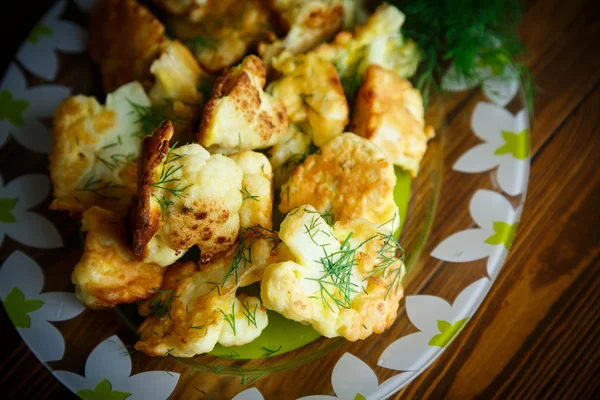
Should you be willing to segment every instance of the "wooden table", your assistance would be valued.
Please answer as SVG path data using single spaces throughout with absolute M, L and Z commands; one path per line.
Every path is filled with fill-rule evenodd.
M 517 238 L 506 264 L 485 301 L 466 328 L 439 359 L 415 381 L 396 395 L 396 399 L 449 398 L 600 398 L 600 311 L 600 142 L 600 2 L 580 0 L 536 0 L 529 1 L 521 34 L 529 52 L 527 60 L 538 86 L 532 141 L 532 165 L 528 196 Z M 67 399 L 75 397 L 48 372 L 25 346 L 11 324 L 4 310 L 0 307 L 1 344 L 0 349 L 0 392 L 3 398 Z M 20 19 L 2 16 L 4 39 L 13 28 L 25 34 L 38 18 L 26 17 L 28 25 Z M 19 4 L 21 16 L 26 16 L 29 6 Z M 10 45 L 20 42 L 13 31 Z

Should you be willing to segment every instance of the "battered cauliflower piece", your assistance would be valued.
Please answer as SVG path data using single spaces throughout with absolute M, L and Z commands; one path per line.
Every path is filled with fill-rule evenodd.
M 203 68 L 214 73 L 238 63 L 259 41 L 263 40 L 268 36 L 271 29 L 271 15 L 266 2 L 262 0 L 207 0 L 201 5 L 194 5 L 185 11 L 181 12 L 179 16 L 172 19 L 170 26 L 175 37 L 183 41 L 192 51 Z
M 399 213 L 393 195 L 396 178 L 393 166 L 384 153 L 373 143 L 352 133 L 344 133 L 321 148 L 321 153 L 308 156 L 304 162 L 295 169 L 290 179 L 281 189 L 281 201 L 279 208 L 282 213 L 287 213 L 299 206 L 309 204 L 314 207 L 322 214 L 332 214 L 336 221 L 362 218 L 377 224 L 383 224 L 394 220 Z
M 152 78 L 149 67 L 158 56 L 162 46 L 166 40 L 164 27 L 156 17 L 144 6 L 133 0 L 98 0 L 91 13 L 89 48 L 91 59 L 99 65 L 105 92 L 110 92 L 122 85 L 132 81 L 138 81 L 148 88 L 151 84 Z
M 177 15 L 183 15 L 192 20 L 197 21 L 206 14 L 208 0 L 154 0 L 154 2 L 170 14 Z
M 268 317 L 265 309 L 258 298 L 241 294 L 236 297 L 236 291 L 241 280 L 235 281 L 236 276 L 228 271 L 234 253 L 230 252 L 205 265 L 197 266 L 194 262 L 178 263 L 168 268 L 161 288 L 154 298 L 146 301 L 140 305 L 140 314 L 148 316 L 138 329 L 141 338 L 134 347 L 150 356 L 163 356 L 169 354 L 180 357 L 191 357 L 211 351 L 217 343 L 226 346 L 239 346 L 250 342 L 257 338 L 268 323 Z
M 269 150 L 269 160 L 274 171 L 274 180 L 275 188 L 278 189 L 287 181 L 296 167 L 303 162 L 308 155 L 311 149 L 311 137 L 302 131 L 296 124 L 290 123 L 286 136 Z
M 198 144 L 190 144 L 173 149 L 169 149 L 169 141 L 173 134 L 173 125 L 166 120 L 152 136 L 143 141 L 143 152 L 139 162 L 138 185 L 138 200 L 133 225 L 133 252 L 145 261 L 165 266 L 172 264 L 194 245 L 198 245 L 203 260 L 207 260 L 215 255 L 228 249 L 233 245 L 238 234 L 240 223 L 239 212 L 242 202 L 242 170 L 234 161 L 220 154 L 211 155 Z
M 68 210 L 74 215 L 80 215 L 84 210 L 96 205 L 109 210 L 124 213 L 129 205 L 132 196 L 136 191 L 136 163 L 141 151 L 140 125 L 134 106 L 146 107 L 151 104 L 140 83 L 132 82 L 107 95 L 105 106 L 100 105 L 94 98 L 79 95 L 67 98 L 55 111 L 52 134 L 53 142 L 50 158 L 50 170 L 55 198 L 49 208 L 57 210 Z
M 242 228 L 247 228 L 255 226 L 261 226 L 268 229 L 272 229 L 273 186 L 273 174 L 271 165 L 267 157 L 260 153 L 250 151 L 246 151 L 229 156 L 231 159 L 236 162 L 243 172 L 242 185 L 241 191 L 243 200 L 239 211 L 240 219 L 240 224 Z
M 332 62 L 338 70 L 347 98 L 352 99 L 362 82 L 366 70 L 369 65 L 376 64 L 393 71 L 401 78 L 411 77 L 415 73 L 419 60 L 418 48 L 415 42 L 409 39 L 405 40 L 401 34 L 400 29 L 406 17 L 394 6 L 387 4 L 383 4 L 369 17 L 365 25 L 356 27 L 354 33 L 342 32 L 337 35 L 332 43 L 323 44 L 315 50 L 318 55 Z
M 244 150 L 249 150 L 267 148 L 280 141 L 287 131 L 288 125 L 288 120 L 285 107 L 281 101 L 264 92 L 263 88 L 265 84 L 265 66 L 258 57 L 251 55 L 245 58 L 241 64 L 226 71 L 216 82 L 210 99 L 206 105 L 197 138 L 197 142 L 212 152 L 218 151 L 229 153 Z
M 161 287 L 164 269 L 155 264 L 140 262 L 133 254 L 130 248 L 123 218 L 116 213 L 94 206 L 83 212 L 82 231 L 87 232 L 85 240 L 83 255 L 73 271 L 72 280 L 76 287 L 76 295 L 86 307 L 96 309 L 109 308 L 122 303 L 130 303 L 148 298 L 155 294 L 154 289 Z
M 286 24 L 287 32 L 285 38 L 269 43 L 261 43 L 258 48 L 262 58 L 268 62 L 283 51 L 287 51 L 293 54 L 304 53 L 327 40 L 342 28 L 344 22 L 345 14 L 343 2 L 339 0 L 273 0 L 273 9 L 278 15 L 279 20 Z
M 298 208 L 289 213 L 281 225 L 280 238 L 286 246 L 292 259 L 267 266 L 261 284 L 261 296 L 264 306 L 293 320 L 312 325 L 315 330 L 328 338 L 342 336 L 351 341 L 366 338 L 374 333 L 380 333 L 391 326 L 395 320 L 400 300 L 403 296 L 402 282 L 406 271 L 400 255 L 401 248 L 391 234 L 381 232 L 378 225 L 362 219 L 357 219 L 336 223 L 332 229 L 313 207 L 307 205 Z
M 388 157 L 394 164 L 406 169 L 414 178 L 418 173 L 420 162 L 424 155 L 427 148 L 427 141 L 434 136 L 433 127 L 425 125 L 423 104 L 421 95 L 417 89 L 413 88 L 410 82 L 397 76 L 394 72 L 385 69 L 376 65 L 371 65 L 367 70 L 364 82 L 357 95 L 352 123 L 349 128 L 353 132 L 368 139 L 377 145 Z
M 288 52 L 274 59 L 273 67 L 284 75 L 269 85 L 268 91 L 276 98 L 281 99 L 287 112 L 289 121 L 300 125 L 303 130 L 311 135 L 312 140 L 317 147 L 321 147 L 335 137 L 341 134 L 348 122 L 349 108 L 336 69 L 331 63 L 314 54 L 290 56 Z

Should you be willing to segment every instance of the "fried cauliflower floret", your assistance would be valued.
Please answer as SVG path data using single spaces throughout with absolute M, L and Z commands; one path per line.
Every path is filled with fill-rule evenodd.
M 154 289 L 161 286 L 164 269 L 155 264 L 140 262 L 133 254 L 130 248 L 123 218 L 116 213 L 94 206 L 83 212 L 82 229 L 86 233 L 83 255 L 73 271 L 72 280 L 76 287 L 76 294 L 85 306 L 94 309 L 109 308 L 122 303 L 130 303 L 151 297 L 155 293 Z
M 150 66 L 157 57 L 166 38 L 163 25 L 146 7 L 133 0 L 98 0 L 91 12 L 89 49 L 92 60 L 100 66 L 104 90 L 109 93 L 118 87 L 131 81 L 140 81 L 148 88 L 152 79 L 150 72 Z
M 376 65 L 371 65 L 367 70 L 364 82 L 357 94 L 352 122 L 349 128 L 355 133 L 368 139 L 377 145 L 388 157 L 392 162 L 408 171 L 414 178 L 417 174 L 420 162 L 424 155 L 427 148 L 427 141 L 434 136 L 433 127 L 425 125 L 423 104 L 421 95 L 417 89 L 413 88 L 410 82 L 397 76 L 394 72 L 387 70 Z
M 297 55 L 292 57 L 287 52 L 274 59 L 273 67 L 284 76 L 270 84 L 268 90 L 274 97 L 282 100 L 290 121 L 300 125 L 305 132 L 309 133 L 315 145 L 321 147 L 335 137 L 341 134 L 348 122 L 349 108 L 336 69 L 330 62 L 319 57 L 315 54 Z
M 183 15 L 192 20 L 197 20 L 206 15 L 207 8 L 206 6 L 208 2 L 207 0 L 154 0 L 155 3 L 171 14 L 176 15 Z
M 272 5 L 280 20 L 286 25 L 287 31 L 286 37 L 269 44 L 263 42 L 259 46 L 259 51 L 263 59 L 269 61 L 283 51 L 287 51 L 293 54 L 304 53 L 330 38 L 334 34 L 341 29 L 345 18 L 344 6 L 340 0 L 275 0 Z
M 184 42 L 192 51 L 203 68 L 214 73 L 238 63 L 259 41 L 264 40 L 271 28 L 271 19 L 270 12 L 265 1 L 261 0 L 206 0 L 203 5 L 189 8 L 171 21 L 173 35 Z
M 286 136 L 269 150 L 269 160 L 273 168 L 274 174 L 274 180 L 275 188 L 278 189 L 288 180 L 291 174 L 298 165 L 302 163 L 308 154 L 311 148 L 311 139 L 310 135 L 303 132 L 296 124 L 290 123 Z
M 242 170 L 234 161 L 220 154 L 211 155 L 198 144 L 190 144 L 174 149 L 169 149 L 169 141 L 173 133 L 173 125 L 166 120 L 152 137 L 145 138 L 139 165 L 138 182 L 138 201 L 134 221 L 133 253 L 148 262 L 152 262 L 164 266 L 170 265 L 184 254 L 191 246 L 198 245 L 202 259 L 206 260 L 232 246 L 238 234 L 240 223 L 239 212 L 242 202 Z
M 230 152 L 267 148 L 281 140 L 288 128 L 288 121 L 285 107 L 281 101 L 264 92 L 263 88 L 265 84 L 265 66 L 258 57 L 251 55 L 245 58 L 241 64 L 226 71 L 216 82 L 210 99 L 205 108 L 199 132 L 197 136 L 197 142 L 212 152 L 217 151 Z
M 321 148 L 321 153 L 308 156 L 304 162 L 295 169 L 290 179 L 281 189 L 281 201 L 279 208 L 282 213 L 286 213 L 299 206 L 309 204 L 317 209 L 322 214 L 327 213 L 333 214 L 335 221 L 362 218 L 378 224 L 383 224 L 395 218 L 399 213 L 393 197 L 393 191 L 396 181 L 393 165 L 376 145 L 367 140 L 352 133 L 344 133 Z
M 364 339 L 374 333 L 380 333 L 391 326 L 395 320 L 400 300 L 403 296 L 402 282 L 405 272 L 403 263 L 396 253 L 400 246 L 389 233 L 380 232 L 378 225 L 365 220 L 358 219 L 336 223 L 333 230 L 312 206 L 302 206 L 289 213 L 281 226 L 280 237 L 287 248 L 290 260 L 266 266 L 261 284 L 261 297 L 265 306 L 293 320 L 312 325 L 315 330 L 327 337 L 342 336 L 351 341 Z
M 145 107 L 151 104 L 140 83 L 132 82 L 107 95 L 105 106 L 100 105 L 94 98 L 81 95 L 67 98 L 55 111 L 52 130 L 53 142 L 50 158 L 50 170 L 54 191 L 54 199 L 49 208 L 57 210 L 67 210 L 78 216 L 86 209 L 95 205 L 121 213 L 125 212 L 136 189 L 136 163 L 141 150 L 140 126 L 132 103 Z
M 400 29 L 406 17 L 394 6 L 387 4 L 383 4 L 369 17 L 365 25 L 357 26 L 353 34 L 349 32 L 342 32 L 337 35 L 332 43 L 324 44 L 315 50 L 317 54 L 335 64 L 339 72 L 347 97 L 352 98 L 362 81 L 368 65 L 376 64 L 393 71 L 402 78 L 411 77 L 415 73 L 419 60 L 418 46 L 411 40 L 405 40 L 401 34 Z
M 140 313 L 148 316 L 138 329 L 141 338 L 134 347 L 151 356 L 161 356 L 169 354 L 180 357 L 191 357 L 211 351 L 217 343 L 226 346 L 239 346 L 250 342 L 259 336 L 268 323 L 267 311 L 261 304 L 258 298 L 242 294 L 236 297 L 236 292 L 240 281 L 236 282 L 237 275 L 227 272 L 234 253 L 230 252 L 209 264 L 198 266 L 192 262 L 174 264 L 167 269 L 160 292 L 140 305 Z
M 267 157 L 260 153 L 249 151 L 237 153 L 228 157 L 236 162 L 243 172 L 242 185 L 241 191 L 243 200 L 239 211 L 240 219 L 240 224 L 242 228 L 248 228 L 254 226 L 261 226 L 268 229 L 272 229 L 273 185 L 273 174 L 271 165 Z

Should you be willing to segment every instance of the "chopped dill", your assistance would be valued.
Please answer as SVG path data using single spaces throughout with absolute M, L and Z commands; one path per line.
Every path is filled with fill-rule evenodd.
M 281 344 L 277 349 L 270 349 L 264 346 L 262 347 L 265 351 L 265 356 L 264 354 L 263 358 L 268 359 L 269 358 L 278 352 L 282 349 L 282 348 Z
M 243 201 L 250 199 L 259 202 L 259 196 L 257 195 L 252 195 L 245 186 L 243 189 L 239 191 L 243 196 Z
M 182 158 L 184 155 L 173 153 L 174 147 L 177 143 L 176 143 L 170 148 L 164 163 L 163 163 L 159 181 L 151 184 L 151 186 L 165 191 L 178 198 L 183 197 L 186 190 L 193 186 L 192 184 L 182 187 L 181 178 L 175 178 L 174 175 L 183 168 L 183 165 L 176 166 L 169 164 Z M 169 187 L 175 185 L 174 187 Z
M 162 319 L 166 313 L 171 320 L 170 310 L 172 306 L 173 298 L 179 298 L 173 295 L 173 289 L 162 290 L 157 288 L 153 288 L 154 293 L 155 292 L 159 294 L 152 300 L 151 305 L 152 312 L 157 319 Z
M 194 326 L 190 325 L 189 328 L 191 329 L 195 329 L 200 330 L 204 328 L 204 325 Z
M 175 348 L 171 348 L 167 349 L 167 350 L 164 355 L 165 356 L 169 355 L 174 349 Z
M 84 192 L 89 192 L 94 194 L 98 197 L 103 200 L 118 200 L 122 197 L 108 195 L 104 193 L 109 190 L 117 189 L 121 189 L 126 188 L 122 185 L 115 184 L 111 181 L 106 181 L 102 179 L 91 176 L 86 182 L 82 188 L 75 189 L 75 191 Z
M 248 322 L 249 327 L 251 323 L 255 328 L 257 328 L 256 315 L 258 304 L 255 304 L 254 308 L 251 312 L 249 304 L 249 300 L 247 300 L 245 304 L 243 302 L 242 304 L 243 308 L 242 312 L 245 317 L 246 317 Z
M 141 137 L 150 136 L 165 120 L 169 119 L 166 114 L 167 104 L 156 106 L 143 106 L 128 99 L 128 101 L 137 117 L 136 123 L 140 125 L 140 130 L 131 134 L 134 136 Z
M 223 316 L 225 320 L 230 326 L 235 336 L 236 334 L 236 330 L 235 309 L 235 303 L 232 303 L 232 309 L 231 314 L 229 314 L 225 313 L 222 309 L 218 309 L 221 313 Z
M 155 195 L 153 195 L 154 198 L 159 205 L 161 209 L 161 213 L 162 219 L 163 221 L 165 219 L 165 215 L 169 212 L 168 211 L 169 206 L 173 205 L 175 203 L 172 201 L 167 200 L 164 196 L 160 199 Z

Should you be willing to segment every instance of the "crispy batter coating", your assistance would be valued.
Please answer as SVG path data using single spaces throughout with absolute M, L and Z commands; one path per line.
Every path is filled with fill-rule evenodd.
M 281 140 L 288 128 L 288 120 L 285 108 L 282 102 L 262 90 L 265 84 L 265 66 L 258 57 L 251 55 L 246 57 L 240 65 L 229 69 L 216 81 L 211 97 L 205 108 L 199 132 L 197 136 L 197 142 L 211 151 L 232 152 L 265 148 L 271 146 Z
M 151 356 L 162 356 L 168 354 L 181 357 L 190 357 L 211 351 L 217 343 L 226 346 L 239 346 L 253 341 L 269 323 L 266 311 L 258 298 L 242 294 L 236 297 L 236 291 L 241 280 L 235 281 L 234 274 L 226 274 L 233 257 L 231 250 L 208 264 L 198 266 L 191 262 L 174 264 L 167 269 L 161 290 L 154 298 L 146 301 L 140 305 L 140 313 L 148 316 L 139 328 L 140 340 L 136 343 L 135 348 Z
M 261 297 L 265 306 L 291 319 L 313 326 L 318 332 L 327 337 L 342 336 L 351 341 L 364 339 L 374 333 L 380 333 L 391 326 L 395 320 L 400 300 L 403 296 L 402 280 L 406 272 L 403 262 L 396 254 L 398 244 L 387 233 L 379 232 L 378 225 L 359 219 L 336 223 L 333 230 L 321 217 L 315 209 L 309 206 L 302 206 L 288 214 L 281 227 L 280 236 L 287 249 L 290 260 L 266 266 L 261 284 Z M 327 265 L 330 272 L 326 272 Z
M 315 54 L 297 55 L 292 57 L 287 52 L 273 60 L 273 67 L 284 75 L 281 78 L 271 83 L 268 90 L 275 98 L 281 99 L 285 106 L 290 121 L 299 124 L 305 132 L 309 134 L 316 146 L 321 147 L 335 137 L 341 134 L 348 122 L 349 108 L 337 72 L 333 64 L 321 58 Z
M 171 24 L 174 36 L 188 45 L 202 66 L 208 71 L 216 72 L 239 62 L 251 49 L 257 43 L 269 35 L 271 28 L 271 14 L 264 0 L 208 0 L 201 6 L 193 6 L 182 12 L 180 16 L 173 19 Z
M 341 29 L 344 22 L 344 6 L 340 0 L 273 0 L 273 6 L 279 17 L 288 30 L 285 38 L 269 43 L 262 42 L 259 46 L 259 52 L 262 58 L 268 62 L 283 51 L 287 51 L 293 54 L 304 53 L 330 38 L 334 34 Z
M 105 107 L 101 105 L 93 98 L 79 95 L 67 98 L 55 111 L 52 134 L 53 142 L 50 158 L 50 170 L 53 184 L 54 198 L 50 208 L 57 210 L 67 210 L 77 217 L 86 209 L 94 205 L 121 213 L 125 212 L 136 189 L 136 164 L 141 148 L 141 137 L 136 134 L 141 129 L 133 104 L 143 107 L 149 106 L 150 102 L 141 85 L 136 82 L 132 82 L 107 95 Z
M 182 15 L 192 20 L 196 21 L 205 16 L 208 9 L 207 5 L 208 1 L 204 0 L 154 0 L 154 2 L 170 14 L 177 15 Z
M 403 78 L 411 77 L 415 73 L 419 60 L 419 51 L 417 45 L 411 39 L 405 40 L 399 31 L 406 17 L 394 6 L 385 3 L 377 8 L 364 25 L 355 27 L 354 34 L 346 31 L 338 33 L 332 42 L 324 44 L 314 50 L 319 56 L 330 61 L 335 64 L 348 95 L 352 95 L 362 82 L 366 70 L 369 65 L 376 64 L 393 71 Z
M 100 66 L 104 90 L 109 93 L 125 83 L 138 80 L 149 88 L 151 80 L 150 67 L 153 61 L 158 57 L 161 47 L 166 40 L 163 26 L 146 7 L 133 0 L 98 0 L 91 13 L 89 49 L 91 58 Z
M 191 246 L 198 245 L 203 260 L 209 259 L 213 256 L 230 248 L 238 235 L 239 227 L 239 212 L 242 202 L 242 170 L 234 161 L 220 154 L 211 155 L 198 144 L 191 144 L 169 150 L 169 140 L 173 133 L 173 125 L 166 120 L 152 137 L 145 138 L 139 165 L 138 180 L 138 201 L 133 225 L 134 229 L 133 252 L 148 262 L 153 262 L 163 266 L 171 264 L 183 255 Z
M 279 208 L 282 213 L 286 213 L 299 206 L 309 204 L 314 207 L 321 213 L 332 213 L 336 221 L 349 219 L 362 218 L 381 225 L 393 219 L 399 213 L 393 197 L 393 191 L 396 181 L 393 165 L 379 148 L 368 140 L 351 133 L 344 133 L 321 148 L 321 153 L 308 156 L 304 162 L 295 169 L 290 179 L 282 188 Z
M 393 163 L 407 170 L 414 178 L 417 174 L 420 162 L 424 155 L 427 148 L 427 142 L 434 134 L 432 126 L 425 126 L 423 105 L 421 95 L 417 89 L 413 88 L 410 82 L 399 77 L 393 72 L 376 65 L 371 65 L 367 70 L 364 82 L 357 95 L 352 123 L 349 129 L 353 132 L 370 140 L 382 149 Z
M 113 212 L 94 206 L 83 212 L 82 231 L 87 232 L 85 240 L 84 251 L 79 263 L 75 266 L 72 276 L 72 280 L 76 287 L 76 294 L 86 307 L 96 309 L 109 308 L 121 303 L 130 303 L 151 297 L 155 293 L 153 289 L 161 287 L 164 269 L 155 264 L 140 262 L 133 254 L 129 245 L 123 217 Z
M 261 226 L 268 229 L 272 228 L 273 186 L 273 171 L 268 159 L 263 154 L 251 151 L 246 151 L 231 155 L 230 158 L 236 162 L 243 172 L 242 187 L 242 194 L 243 200 L 242 205 L 239 211 L 240 219 L 240 224 L 242 228 L 247 228 L 255 226 Z

